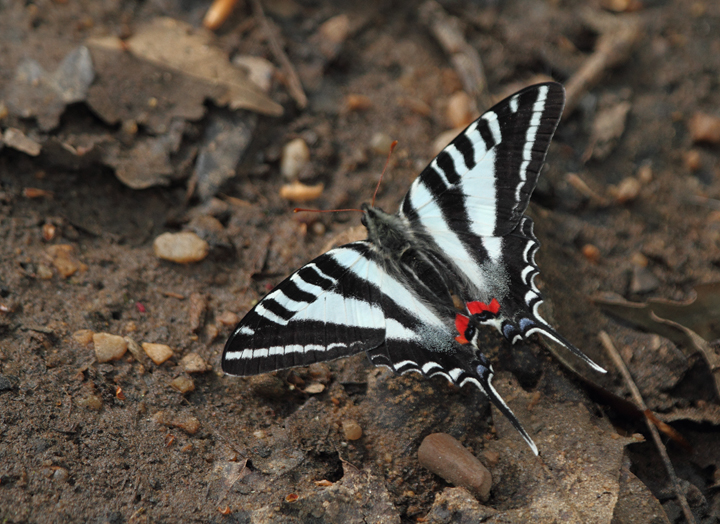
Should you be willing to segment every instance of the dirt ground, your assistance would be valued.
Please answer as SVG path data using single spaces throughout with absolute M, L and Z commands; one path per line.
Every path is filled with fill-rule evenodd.
M 215 50 L 226 60 L 252 56 L 266 58 L 267 95 L 259 88 L 236 92 L 182 70 L 193 58 L 159 64 L 151 45 L 170 41 L 147 28 L 163 16 L 199 29 L 210 2 L 88 0 L 0 2 L 0 436 L 0 522 L 215 522 L 260 523 L 351 522 L 686 522 L 673 485 L 643 419 L 621 408 L 631 391 L 598 337 L 605 331 L 628 366 L 648 407 L 685 440 L 660 433 L 696 522 L 720 522 L 720 410 L 718 398 L 720 282 L 720 3 L 709 0 L 549 1 L 340 2 L 291 0 L 263 1 L 264 18 L 252 2 L 241 3 L 213 36 L 187 45 L 199 53 Z M 393 211 L 415 176 L 434 155 L 437 137 L 522 86 L 551 78 L 564 83 L 575 97 L 558 129 L 529 210 L 541 243 L 539 284 L 547 299 L 544 312 L 562 334 L 610 371 L 604 377 L 575 363 L 576 376 L 538 340 L 512 346 L 488 331 L 487 353 L 496 365 L 498 387 L 535 439 L 542 455 L 535 458 L 512 428 L 478 391 L 371 367 L 364 356 L 252 378 L 225 377 L 219 367 L 223 345 L 237 319 L 273 286 L 359 221 L 357 214 L 296 215 L 279 190 L 294 178 L 307 185 L 325 184 L 321 195 L 305 205 L 321 208 L 356 207 L 371 199 L 391 138 L 399 141 L 378 197 L 378 206 Z M 491 498 L 481 502 L 419 465 L 416 451 L 425 436 L 448 432 L 474 453 L 493 474 Z M 207 242 L 209 253 L 199 262 L 181 264 L 157 258 L 152 243 L 163 232 L 193 231 Z M 284 145 L 299 137 L 309 147 L 309 161 L 288 177 L 280 172 Z M 97 361 L 98 333 L 127 337 L 131 348 L 119 360 Z M 476 49 L 488 90 L 464 83 L 462 58 L 472 57 Z M 173 350 L 169 360 L 156 365 L 138 344 L 165 344 Z M 433 23 L 441 21 L 464 38 L 456 48 L 438 39 Z M 651 298 L 673 301 L 666 316 L 624 302 L 644 303 Z M 291 70 L 297 74 L 308 104 L 292 88 Z M 591 67 L 600 69 L 584 86 L 576 82 Z M 349 441 L 346 428 L 358 426 L 363 436 Z M 199 66 L 215 64 L 216 56 L 204 55 Z M 443 16 L 422 15 L 430 6 Z M 138 35 L 150 35 L 143 49 Z

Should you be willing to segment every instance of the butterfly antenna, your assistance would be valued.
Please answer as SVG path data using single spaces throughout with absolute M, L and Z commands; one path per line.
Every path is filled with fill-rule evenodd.
M 350 208 L 346 209 L 341 209 L 323 210 L 304 208 L 294 208 L 293 213 L 304 212 L 324 213 L 347 212 L 361 212 L 363 210 Z
M 393 151 L 399 142 L 396 140 L 391 143 L 389 151 L 386 162 L 377 185 L 371 202 L 371 207 L 374 207 L 375 202 L 377 194 L 383 178 L 384 174 L 386 171 L 389 164 L 389 161 Z

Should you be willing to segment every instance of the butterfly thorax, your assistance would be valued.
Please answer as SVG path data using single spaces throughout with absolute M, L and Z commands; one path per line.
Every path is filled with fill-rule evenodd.
M 396 214 L 389 214 L 378 208 L 363 204 L 361 207 L 363 211 L 362 223 L 368 229 L 368 240 L 382 256 L 385 262 L 385 269 L 391 272 L 393 276 L 415 289 L 418 295 L 439 311 L 450 311 L 454 307 L 451 295 L 453 281 L 447 276 L 450 274 L 438 259 L 431 256 L 424 242 L 413 234 L 404 219 Z
M 394 214 L 388 214 L 379 208 L 373 207 L 367 204 L 362 204 L 361 208 L 363 212 L 362 222 L 368 231 L 368 240 L 381 252 L 387 257 L 394 259 L 399 259 L 405 251 L 412 247 L 412 242 L 407 235 L 408 228 L 403 222 L 401 218 Z

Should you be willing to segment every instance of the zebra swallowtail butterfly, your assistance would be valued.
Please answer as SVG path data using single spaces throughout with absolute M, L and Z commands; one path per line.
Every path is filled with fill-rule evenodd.
M 527 87 L 495 105 L 460 133 L 417 177 L 394 215 L 364 204 L 362 220 L 368 231 L 368 239 L 332 249 L 290 275 L 249 311 L 232 333 L 224 348 L 222 367 L 227 374 L 246 376 L 340 358 L 365 351 L 374 365 L 386 366 L 399 373 L 415 371 L 427 376 L 442 375 L 456 385 L 474 384 L 498 407 L 537 454 L 537 447 L 492 385 L 493 368 L 477 346 L 477 326 L 494 325 L 511 343 L 537 332 L 557 341 L 597 370 L 605 372 L 546 323 L 537 312 L 543 299 L 533 281 L 539 271 L 533 256 L 540 245 L 533 233 L 533 221 L 524 214 L 564 106 L 564 88 L 556 82 Z M 452 296 L 462 299 L 470 316 L 459 315 Z

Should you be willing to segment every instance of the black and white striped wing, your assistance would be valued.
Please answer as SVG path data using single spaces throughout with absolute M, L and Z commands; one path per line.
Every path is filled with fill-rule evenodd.
M 539 332 L 561 343 L 596 369 L 602 370 L 556 332 L 539 316 L 538 309 L 543 300 L 533 281 L 538 272 L 533 255 L 540 245 L 532 232 L 532 221 L 524 215 L 564 107 L 564 88 L 555 82 L 531 86 L 502 101 L 485 113 L 455 138 L 427 167 L 413 183 L 400 208 L 399 215 L 406 218 L 415 232 L 452 267 L 456 267 L 460 282 L 456 290 L 464 301 L 478 300 L 488 303 L 495 297 L 501 304 L 501 317 L 496 327 L 511 341 Z
M 327 252 L 293 273 L 260 301 L 240 322 L 226 343 L 222 360 L 223 371 L 233 375 L 251 375 L 343 357 L 378 346 L 386 338 L 386 320 L 381 308 L 376 276 L 373 272 L 375 264 L 367 255 L 373 248 L 366 242 L 357 242 Z
M 427 351 L 435 347 L 442 351 L 450 351 L 454 343 L 451 316 L 442 317 L 424 300 L 420 299 L 411 287 L 387 270 L 383 258 L 369 242 L 362 241 L 346 245 L 327 252 L 292 274 L 261 300 L 240 322 L 226 343 L 222 361 L 223 371 L 235 375 L 249 375 L 336 359 L 363 351 L 369 351 L 384 345 L 396 346 L 407 342 L 424 346 Z

